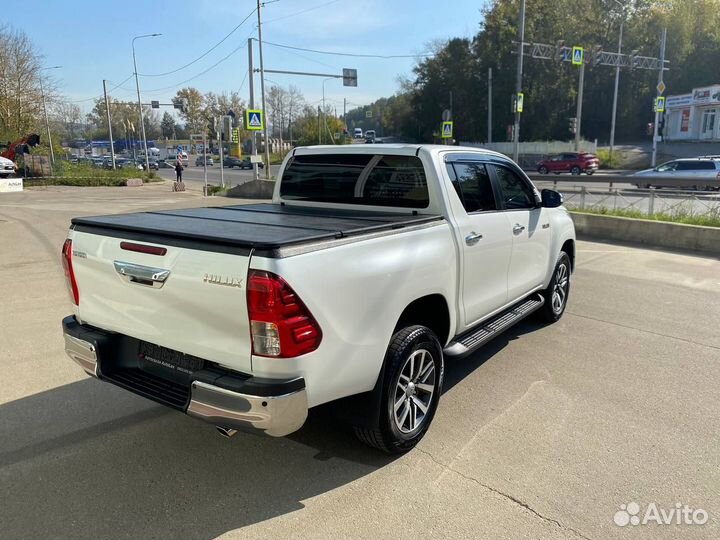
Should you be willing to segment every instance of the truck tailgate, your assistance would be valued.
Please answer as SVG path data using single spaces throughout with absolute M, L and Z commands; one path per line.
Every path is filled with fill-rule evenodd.
M 250 257 L 249 250 L 234 249 L 230 252 L 206 251 L 163 242 L 163 238 L 145 238 L 141 241 L 124 237 L 120 232 L 111 236 L 75 230 L 71 232 L 74 270 L 80 294 L 78 317 L 82 322 L 214 362 L 236 371 L 251 373 L 251 347 L 245 288 Z M 157 254 L 138 252 L 138 246 L 155 246 L 161 248 Z

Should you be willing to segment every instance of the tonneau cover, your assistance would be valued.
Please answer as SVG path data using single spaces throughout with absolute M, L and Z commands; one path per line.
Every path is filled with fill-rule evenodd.
M 343 210 L 275 204 L 253 204 L 216 207 L 209 207 L 75 218 L 71 221 L 75 227 L 86 232 L 122 231 L 170 238 L 205 241 L 233 246 L 263 249 L 273 249 L 305 242 L 339 238 L 420 224 L 443 219 L 438 215 L 420 215 L 411 213 L 394 213 L 352 210 Z

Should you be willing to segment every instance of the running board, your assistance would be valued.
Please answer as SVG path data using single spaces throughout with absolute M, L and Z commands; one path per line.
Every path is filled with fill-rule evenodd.
M 473 352 L 501 333 L 539 309 L 544 305 L 545 301 L 544 297 L 538 293 L 536 293 L 512 307 L 484 322 L 452 341 L 443 351 L 447 357 L 463 357 Z

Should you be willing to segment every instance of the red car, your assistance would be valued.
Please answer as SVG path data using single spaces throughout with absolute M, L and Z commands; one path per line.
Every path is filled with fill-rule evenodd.
M 537 171 L 541 174 L 547 174 L 551 172 L 558 174 L 562 172 L 569 172 L 574 175 L 578 175 L 584 172 L 589 175 L 593 174 L 599 167 L 599 161 L 596 155 L 589 153 L 584 153 L 563 153 L 549 159 L 540 161 L 537 167 Z

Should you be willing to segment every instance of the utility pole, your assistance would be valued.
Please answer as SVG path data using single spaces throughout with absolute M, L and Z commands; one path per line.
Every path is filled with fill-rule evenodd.
M 319 105 L 318 106 L 318 144 L 321 144 L 321 109 Z
M 137 36 L 133 38 L 132 43 L 133 62 L 138 101 L 139 115 L 141 126 L 145 156 L 145 161 L 146 165 L 145 170 L 149 172 L 149 160 L 143 113 L 140 94 L 138 74 L 137 72 L 136 59 L 134 44 L 137 39 L 160 36 L 162 34 L 156 33 L 152 34 Z
M 667 28 L 663 28 L 661 39 L 660 62 L 660 68 L 658 76 L 658 87 L 663 83 L 664 67 L 665 53 L 667 32 Z M 656 165 L 658 134 L 658 123 L 660 114 L 656 106 L 653 134 L 653 140 L 651 166 L 655 167 Z M 656 96 L 660 96 L 661 94 L 658 89 Z
M 517 97 L 522 91 L 523 58 L 525 23 L 525 10 L 526 0 L 521 0 L 520 4 L 519 23 L 519 30 L 518 57 L 516 79 L 516 94 L 513 101 L 515 104 L 514 139 L 513 158 L 516 163 L 519 159 L 519 146 L 520 124 L 520 113 L 517 109 Z
M 343 124 L 346 131 L 348 129 L 347 125 L 346 116 L 346 106 L 347 102 L 345 97 L 343 100 Z
M 217 120 L 215 121 L 216 133 L 215 133 L 219 147 L 220 170 L 221 182 L 221 187 L 225 187 L 224 178 L 224 166 L 223 168 L 224 155 L 222 135 L 223 126 L 224 126 L 223 118 L 221 115 L 219 126 L 219 130 Z M 232 121 L 231 124 L 232 127 Z
M 203 156 L 204 178 L 204 187 L 205 185 L 204 194 L 206 196 L 208 196 L 208 187 L 207 164 L 207 129 L 203 129 Z
M 619 86 L 620 68 L 619 63 L 616 68 L 614 87 L 614 93 L 612 110 L 611 127 L 609 146 L 609 154 L 612 158 L 614 147 L 616 124 L 617 104 Z M 622 45 L 624 21 L 625 16 L 623 12 L 623 18 L 620 23 L 618 47 L 618 55 L 622 54 Z
M 42 76 L 39 79 L 40 81 L 42 100 L 46 127 L 50 152 L 51 174 L 55 162 L 50 129 L 49 126 L 49 119 L 46 106 L 46 102 L 43 85 Z
M 487 142 L 490 143 L 492 142 L 492 68 L 488 68 L 488 98 L 487 131 Z
M 264 80 L 264 66 L 263 59 L 262 36 L 261 5 L 261 0 L 257 0 L 258 35 L 261 84 L 261 100 L 264 119 L 264 127 L 263 131 L 264 135 L 264 143 L 265 165 L 264 167 L 266 180 L 270 180 L 270 159 L 268 133 L 268 125 L 266 111 L 265 91 Z
M 580 151 L 581 130 L 582 112 L 582 106 L 584 87 L 584 82 L 585 64 L 584 60 L 580 67 L 577 102 L 576 113 L 577 127 L 575 135 L 575 147 L 576 153 Z
M 255 107 L 254 92 L 254 88 L 253 49 L 252 44 L 253 38 L 248 38 L 248 58 L 249 80 L 249 106 L 252 111 Z M 251 131 L 251 151 L 253 156 L 257 157 L 258 153 L 256 137 L 256 131 Z M 257 162 L 253 162 L 253 168 L 254 180 L 259 180 L 259 168 Z
M 106 85 L 106 80 L 103 80 L 103 86 L 104 94 L 106 109 L 106 114 L 108 126 L 110 146 L 112 165 L 113 170 L 116 169 L 116 165 L 114 147 L 112 131 L 111 120 L 110 108 Z

